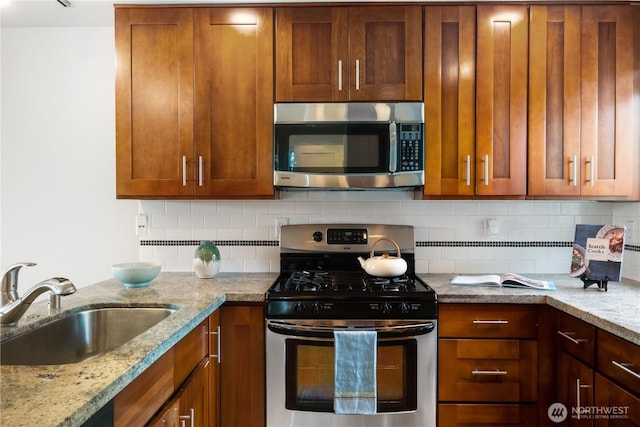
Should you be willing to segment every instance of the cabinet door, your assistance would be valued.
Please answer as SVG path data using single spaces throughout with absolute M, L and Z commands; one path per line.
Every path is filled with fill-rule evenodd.
M 593 417 L 585 416 L 580 412 L 593 406 L 594 402 L 594 371 L 589 367 L 565 352 L 560 352 L 558 358 L 558 373 L 557 380 L 558 402 L 564 404 L 569 412 L 563 425 L 568 426 L 593 426 Z M 575 411 L 579 412 L 574 414 Z
M 182 425 L 188 425 L 194 427 L 209 427 L 209 384 L 210 362 L 209 358 L 205 357 L 197 366 L 185 385 L 183 389 L 179 404 L 180 412 L 180 420 L 186 423 Z
M 476 44 L 475 29 L 475 6 L 426 6 L 425 11 L 424 97 L 425 105 L 425 121 L 427 125 L 425 129 L 425 178 L 424 195 L 475 195 L 475 48 Z
M 477 5 L 478 26 L 477 59 L 477 98 L 476 139 L 477 183 L 476 194 L 481 195 L 526 195 L 527 119 L 528 21 L 528 6 L 510 5 Z
M 180 421 L 179 417 L 180 413 L 180 409 L 179 402 L 180 396 L 176 396 L 176 397 L 166 405 L 163 411 L 152 419 L 147 425 L 150 427 L 180 427 Z
M 276 8 L 276 102 L 303 101 L 347 101 L 349 94 L 348 41 L 348 8 L 335 7 L 295 7 L 297 8 Z
M 264 426 L 266 421 L 265 402 L 265 330 L 263 309 L 262 305 L 224 305 L 221 309 L 221 345 L 220 354 L 221 360 L 220 371 L 221 425 L 225 427 L 257 427 Z
M 530 19 L 529 90 L 529 119 L 528 124 L 529 146 L 529 195 L 580 195 L 582 169 L 579 165 L 581 157 L 580 140 L 580 51 L 581 29 L 580 25 L 581 11 L 580 6 L 531 6 Z
M 582 152 L 581 165 L 583 176 L 582 195 L 627 195 L 632 193 L 633 183 L 633 169 L 637 167 L 638 158 L 633 156 L 633 123 L 638 120 L 633 114 L 634 43 L 632 6 L 582 6 Z
M 220 337 L 220 309 L 209 316 L 209 327 L 210 333 L 209 350 L 211 366 L 210 368 L 209 401 L 210 413 L 209 415 L 211 427 L 219 427 L 220 425 Z
M 195 188 L 198 196 L 240 197 L 245 196 L 261 196 L 268 197 L 273 195 L 272 169 L 273 86 L 273 28 L 272 8 L 243 9 L 231 8 L 195 9 L 195 76 L 196 94 L 195 161 L 198 165 Z
M 157 9 L 115 8 L 115 45 L 117 58 L 116 79 L 116 197 L 177 196 L 193 195 L 193 162 L 193 33 L 192 9 L 165 8 Z
M 349 63 L 347 67 L 350 71 L 350 100 L 409 100 L 420 101 L 422 97 L 422 17 L 420 6 L 395 6 L 391 7 L 349 7 Z
M 640 395 L 632 393 L 620 387 L 600 374 L 595 373 L 595 407 L 611 411 L 615 411 L 615 416 L 601 416 L 596 419 L 595 424 L 598 427 L 636 427 L 640 426 Z
M 510 427 L 533 426 L 538 425 L 537 420 L 536 405 L 492 404 L 440 404 L 438 407 L 438 425 L 445 427 L 466 427 L 470 426 L 477 427 Z

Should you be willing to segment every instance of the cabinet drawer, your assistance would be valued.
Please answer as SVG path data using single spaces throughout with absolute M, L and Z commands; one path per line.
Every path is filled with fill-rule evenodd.
M 623 339 L 617 337 L 602 330 L 598 330 L 597 335 L 598 344 L 597 353 L 597 370 L 631 390 L 640 391 L 640 347 Z
M 209 340 L 208 319 L 206 319 L 175 345 L 176 353 L 174 386 L 176 390 L 193 370 L 203 357 L 208 356 L 208 346 Z
M 480 427 L 494 427 L 498 425 L 502 427 L 510 427 L 533 426 L 537 425 L 537 405 L 497 405 L 493 404 L 489 405 L 467 404 L 440 404 L 438 407 L 438 425 L 445 427 L 469 426 Z
M 559 312 L 558 315 L 556 332 L 558 347 L 592 367 L 594 366 L 595 358 L 595 327 L 587 323 L 567 314 Z
M 438 355 L 439 376 L 439 401 L 478 402 L 535 402 L 537 398 L 537 342 L 527 340 L 490 340 L 440 339 Z
M 442 304 L 439 308 L 439 317 L 438 328 L 440 337 L 463 338 L 537 338 L 538 326 L 538 307 L 529 305 L 489 304 Z

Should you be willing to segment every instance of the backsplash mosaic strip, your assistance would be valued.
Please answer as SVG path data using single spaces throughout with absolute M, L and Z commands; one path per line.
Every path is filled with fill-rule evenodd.
M 254 247 L 273 246 L 279 246 L 279 241 L 259 240 L 210 240 L 217 246 L 250 246 Z M 140 246 L 198 246 L 207 238 L 200 240 L 140 240 Z

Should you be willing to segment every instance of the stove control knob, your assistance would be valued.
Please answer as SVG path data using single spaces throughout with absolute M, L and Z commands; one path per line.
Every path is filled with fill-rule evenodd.
M 315 242 L 321 242 L 323 239 L 323 233 L 319 231 L 315 231 L 317 232 L 314 232 L 312 237 Z
M 296 303 L 294 307 L 294 311 L 297 313 L 299 313 L 303 311 L 304 307 L 301 303 Z
M 410 308 L 408 304 L 404 302 L 403 301 L 400 305 L 400 310 L 402 314 L 408 314 L 410 310 Z
M 382 310 L 382 314 L 387 315 L 391 313 L 392 307 L 390 303 L 388 302 L 384 302 L 382 305 L 381 312 Z
M 322 307 L 320 303 L 317 302 L 312 305 L 312 310 L 315 315 L 319 315 L 321 311 Z

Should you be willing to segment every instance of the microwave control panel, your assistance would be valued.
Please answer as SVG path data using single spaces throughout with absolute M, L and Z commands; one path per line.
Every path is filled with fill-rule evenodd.
M 400 144 L 399 161 L 399 171 L 416 171 L 423 170 L 423 160 L 424 156 L 423 151 L 424 144 L 423 131 L 423 125 L 416 123 L 399 123 L 399 140 Z

